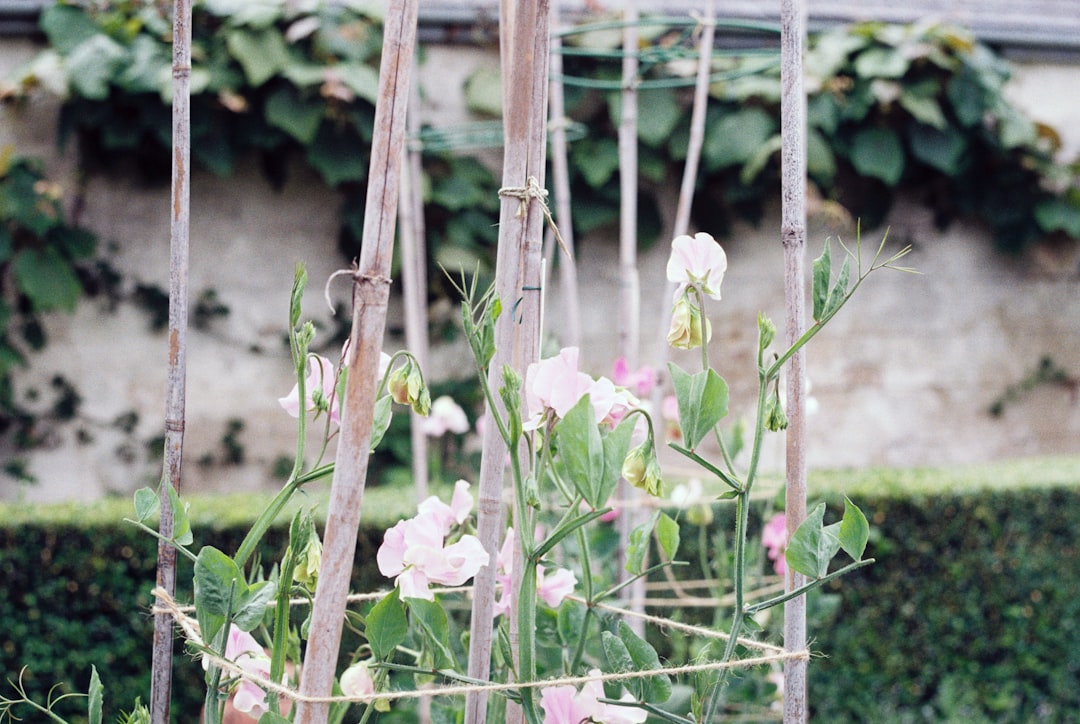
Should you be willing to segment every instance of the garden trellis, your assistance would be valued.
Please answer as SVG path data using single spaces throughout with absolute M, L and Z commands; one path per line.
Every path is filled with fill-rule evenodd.
M 488 691 L 517 692 L 523 706 L 508 709 L 507 721 L 536 717 L 529 689 L 594 681 L 596 676 L 537 680 L 532 654 L 534 622 L 510 609 L 510 643 L 520 681 L 485 683 L 490 671 L 492 604 L 496 595 L 493 564 L 476 575 L 473 596 L 468 676 L 463 686 L 396 694 L 386 692 L 358 697 L 332 697 L 342 624 L 349 601 L 349 578 L 373 432 L 378 362 L 385 325 L 395 218 L 400 212 L 416 226 L 423 220 L 415 205 L 416 165 L 411 165 L 412 192 L 398 199 L 416 28 L 417 0 L 394 0 L 387 10 L 363 244 L 359 264 L 348 273 L 353 283 L 353 324 L 345 365 L 350 366 L 319 579 L 312 607 L 310 634 L 298 691 L 251 673 L 209 650 L 206 661 L 296 702 L 296 721 L 325 722 L 330 702 L 368 702 L 400 696 L 466 695 L 466 721 L 484 722 Z M 488 368 L 490 389 L 502 385 L 505 366 L 519 374 L 539 358 L 542 277 L 541 252 L 544 221 L 552 219 L 545 203 L 546 114 L 549 71 L 549 8 L 545 0 L 523 0 L 515 6 L 504 4 L 502 18 L 505 147 L 495 293 L 509 308 L 494 324 L 494 356 Z M 801 83 L 801 55 L 805 32 L 804 11 L 797 0 L 786 1 L 782 14 L 784 199 L 783 237 L 788 311 L 787 338 L 794 351 L 769 369 L 778 377 L 780 362 L 788 362 L 788 530 L 791 537 L 806 514 L 802 420 L 803 262 L 805 239 L 805 108 Z M 167 468 L 160 508 L 167 514 L 179 503 L 179 453 L 182 443 L 188 173 L 187 164 L 187 77 L 189 72 L 190 5 L 178 0 L 174 33 L 174 155 L 173 300 L 170 316 L 170 394 L 167 422 Z M 784 719 L 805 720 L 805 610 L 795 603 L 786 616 L 784 650 L 745 639 L 712 631 L 696 632 L 727 640 L 725 659 L 681 666 L 644 666 L 599 677 L 614 681 L 727 669 L 777 661 L 786 661 L 789 686 Z M 638 355 L 636 239 L 636 92 L 640 87 L 637 53 L 623 52 L 623 118 L 620 127 L 623 207 L 620 240 L 622 306 L 629 314 L 621 329 L 621 353 L 633 361 Z M 505 528 L 503 482 L 508 449 L 493 420 L 508 413 L 506 400 L 490 396 L 479 483 L 478 535 L 485 550 L 493 553 Z M 171 550 L 162 556 L 157 620 L 174 620 L 196 646 L 206 650 L 198 625 L 173 603 Z M 710 4 L 700 44 L 689 167 L 696 163 L 700 147 L 703 99 L 713 27 Z M 154 721 L 167 720 L 169 660 L 160 658 L 155 645 Z M 415 294 L 422 276 L 415 231 L 409 234 L 410 328 L 419 325 Z M 512 581 L 516 591 L 539 560 L 530 558 L 531 542 L 516 548 Z M 676 220 L 677 232 L 686 231 L 693 174 L 688 171 Z M 788 595 L 751 605 L 740 587 L 735 596 L 737 616 L 786 600 Z M 679 627 L 674 621 L 613 608 L 610 613 L 663 627 Z M 511 507 L 519 531 L 530 514 L 519 490 Z M 636 47 L 636 13 L 632 10 L 624 27 L 624 46 Z M 730 657 L 737 643 L 763 653 L 741 661 Z M 162 539 L 179 537 L 168 514 L 162 516 Z M 792 571 L 786 590 L 799 590 L 804 582 Z M 512 466 L 525 449 L 509 449 Z M 742 533 L 745 538 L 745 501 L 741 497 Z

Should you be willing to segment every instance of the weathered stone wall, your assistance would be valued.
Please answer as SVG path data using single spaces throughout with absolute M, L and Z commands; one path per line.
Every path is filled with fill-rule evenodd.
M 892 214 L 889 251 L 912 243 L 909 263 L 924 273 L 918 276 L 882 271 L 869 279 L 855 300 L 808 349 L 808 369 L 818 410 L 811 422 L 809 461 L 815 467 L 940 464 L 1080 450 L 1080 402 L 1062 387 L 1039 387 L 993 418 L 987 407 L 1047 356 L 1074 376 L 1080 375 L 1080 258 L 1072 246 L 1042 248 L 1019 260 L 999 256 L 978 223 L 959 223 L 939 232 L 923 207 L 901 202 Z M 269 471 L 275 458 L 292 452 L 294 424 L 275 402 L 293 385 L 284 338 L 289 288 L 296 262 L 306 262 L 311 280 L 305 311 L 326 326 L 334 324 L 321 297 L 324 280 L 347 262 L 336 249 L 335 234 L 340 198 L 304 169 L 296 168 L 284 190 L 275 193 L 254 168 L 224 180 L 200 171 L 193 175 L 190 290 L 213 289 L 231 310 L 228 317 L 189 335 L 185 483 L 186 489 L 246 489 L 276 485 Z M 61 428 L 53 444 L 28 456 L 39 486 L 25 489 L 0 479 L 0 498 L 63 499 L 126 492 L 157 477 L 160 464 L 148 460 L 141 449 L 127 462 L 115 453 L 129 438 L 100 424 L 131 410 L 139 413 L 138 439 L 160 435 L 164 417 L 166 344 L 164 333 L 149 333 L 146 315 L 128 303 L 109 311 L 101 301 L 89 300 L 72 317 L 57 315 L 48 320 L 49 345 L 19 377 L 20 388 L 45 387 L 55 373 L 73 380 L 83 398 L 83 427 L 94 432 L 94 442 L 76 443 L 77 424 Z M 771 213 L 757 229 L 741 226 L 722 241 L 730 258 L 723 299 L 715 308 L 712 356 L 733 389 L 733 414 L 747 414 L 755 378 L 753 363 L 757 311 L 764 310 L 783 328 L 782 269 L 778 213 Z M 90 179 L 82 221 L 100 236 L 113 264 L 129 281 L 168 287 L 169 189 L 145 189 L 126 179 Z M 580 240 L 584 320 L 584 357 L 593 373 L 607 373 L 616 347 L 617 249 L 611 239 Z M 1080 82 L 1080 67 L 1020 67 L 1014 94 L 1036 118 L 1058 126 L 1072 152 L 1080 148 L 1080 112 L 1070 91 Z M 421 81 L 429 88 L 424 113 L 436 124 L 463 120 L 462 104 L 447 89 L 458 88 L 472 67 L 496 61 L 490 53 L 457 47 L 429 49 Z M 19 153 L 48 156 L 50 171 L 71 188 L 73 159 L 55 154 L 54 106 L 36 102 L 23 110 L 1 109 L 0 144 L 15 143 Z M 653 359 L 666 305 L 663 275 L 667 249 L 661 244 L 641 255 L 643 362 Z M 245 422 L 241 439 L 249 463 L 239 467 L 197 464 L 199 457 L 216 453 L 231 418 Z M 437 377 L 468 367 L 461 347 L 437 349 L 431 368 Z M 0 72 L 5 74 L 35 51 L 27 41 L 5 40 L 0 48 Z M 556 336 L 562 295 L 554 281 L 547 294 L 552 332 Z M 809 232 L 808 264 L 830 231 L 814 221 Z M 775 467 L 782 458 L 782 435 L 773 435 L 766 447 L 767 463 Z M 875 250 L 882 231 L 863 231 L 868 254 Z M 392 327 L 400 327 L 400 310 L 394 302 Z M 343 283 L 332 290 L 337 300 L 347 296 Z M 839 234 L 851 245 L 855 234 L 845 229 Z M 387 340 L 386 349 L 398 348 L 400 340 Z M 689 369 L 695 357 L 680 358 Z

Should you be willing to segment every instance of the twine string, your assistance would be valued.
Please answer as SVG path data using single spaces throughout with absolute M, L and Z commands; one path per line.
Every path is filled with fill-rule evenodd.
M 538 204 L 548 225 L 561 249 L 568 259 L 574 259 L 565 243 L 546 201 L 548 194 L 547 189 L 541 186 L 535 176 L 529 176 L 525 187 L 503 187 L 498 190 L 498 196 L 505 198 L 517 198 L 520 202 L 517 217 L 522 218 L 528 214 L 528 204 L 530 200 L 535 200 Z
M 530 682 L 497 682 L 482 684 L 462 684 L 414 690 L 389 691 L 365 695 L 312 696 L 303 694 L 287 686 L 246 670 L 236 663 L 211 652 L 204 652 L 202 656 L 205 661 L 240 679 L 249 681 L 269 692 L 288 698 L 294 702 L 317 703 L 349 702 L 363 704 L 379 700 L 385 701 L 440 696 L 457 696 L 479 691 L 496 692 L 569 685 L 576 687 L 590 681 L 610 681 L 617 682 L 663 675 L 672 676 L 700 672 L 749 667 L 791 660 L 809 660 L 809 651 L 787 652 L 775 646 L 740 638 L 739 643 L 768 652 L 759 656 L 724 662 L 713 661 L 647 670 L 562 677 Z M 170 614 L 187 639 L 198 648 L 206 648 L 197 623 L 187 615 L 172 597 L 159 586 L 151 592 L 158 602 L 153 611 Z M 725 634 L 644 614 L 640 614 L 604 604 L 593 604 L 597 607 L 622 615 L 635 615 L 656 624 L 709 636 L 726 638 Z M 442 673 L 434 669 L 430 674 L 437 675 Z M 361 594 L 365 596 L 376 596 L 381 594 Z

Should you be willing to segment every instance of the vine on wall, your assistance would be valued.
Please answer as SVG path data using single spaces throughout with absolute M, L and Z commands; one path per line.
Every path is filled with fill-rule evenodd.
M 933 209 L 941 225 L 963 216 L 978 217 L 990 227 L 1000 248 L 1013 254 L 1051 234 L 1080 240 L 1080 162 L 1060 162 L 1060 139 L 1053 129 L 1031 120 L 1003 97 L 1010 71 L 1004 61 L 961 29 L 935 24 L 905 26 L 865 23 L 816 35 L 807 56 L 809 100 L 808 171 L 819 195 L 834 209 L 872 225 L 883 218 L 898 193 L 912 193 Z M 269 183 L 280 189 L 295 158 L 307 163 L 341 199 L 340 249 L 351 258 L 359 247 L 381 34 L 380 19 L 367 2 L 248 3 L 241 0 L 204 0 L 195 3 L 192 49 L 192 152 L 194 161 L 219 176 L 234 174 L 238 158 L 255 155 Z M 56 132 L 63 146 L 75 145 L 82 177 L 134 171 L 147 183 L 168 183 L 171 145 L 171 22 L 156 2 L 126 1 L 87 5 L 60 2 L 43 10 L 40 24 L 49 46 L 0 90 L 0 97 L 15 106 L 44 91 L 63 98 Z M 59 187 L 43 177 L 39 161 L 16 158 L 5 148 L 0 168 L 0 435 L 14 431 L 28 445 L 38 417 L 12 397 L 11 372 L 45 343 L 40 314 L 73 308 L 84 293 L 115 290 L 119 282 L 105 260 L 95 260 L 95 235 L 62 218 Z M 739 219 L 757 221 L 779 186 L 779 68 L 760 52 L 716 55 L 694 223 L 718 231 Z M 619 207 L 617 168 L 618 80 L 621 33 L 589 32 L 566 37 L 567 108 L 590 132 L 571 146 L 575 228 L 580 236 L 616 221 Z M 639 123 L 642 239 L 656 238 L 662 230 L 659 191 L 680 177 L 689 131 L 693 33 L 671 31 L 658 19 L 652 30 L 644 30 L 644 80 L 658 82 L 641 92 L 646 109 Z M 479 159 L 466 154 L 425 154 L 428 241 L 431 258 L 452 268 L 491 264 L 498 210 L 497 179 Z M 465 97 L 479 112 L 493 107 L 479 91 L 475 83 Z M 447 294 L 438 275 L 432 275 L 432 295 Z

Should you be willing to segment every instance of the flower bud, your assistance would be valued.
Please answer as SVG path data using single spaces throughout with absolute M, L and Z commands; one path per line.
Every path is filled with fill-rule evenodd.
M 702 317 L 701 310 L 691 303 L 688 297 L 684 295 L 677 300 L 673 306 L 671 323 L 667 339 L 668 343 L 674 348 L 687 350 L 696 348 L 701 346 L 703 342 L 702 329 L 704 325 L 704 340 L 706 344 L 711 338 L 711 325 L 708 319 Z
M 661 471 L 655 455 L 655 451 L 651 438 L 631 449 L 624 460 L 621 472 L 622 476 L 632 485 L 654 496 L 662 496 L 662 482 Z
M 309 534 L 308 542 L 303 550 L 298 554 L 293 572 L 293 581 L 303 586 L 310 592 L 314 592 L 317 584 L 321 562 L 322 545 L 313 528 Z
M 409 404 L 415 412 L 426 417 L 430 410 L 430 394 L 425 384 L 419 367 L 411 357 L 407 357 L 406 362 L 391 373 L 388 383 L 388 388 L 393 400 L 399 404 Z
M 784 411 L 783 406 L 780 401 L 778 395 L 773 395 L 768 400 L 766 404 L 764 425 L 767 430 L 774 432 L 785 430 L 788 425 L 788 420 Z
M 769 347 L 774 339 L 776 334 L 776 328 L 772 320 L 760 312 L 758 316 L 759 340 L 759 349 L 763 351 Z

